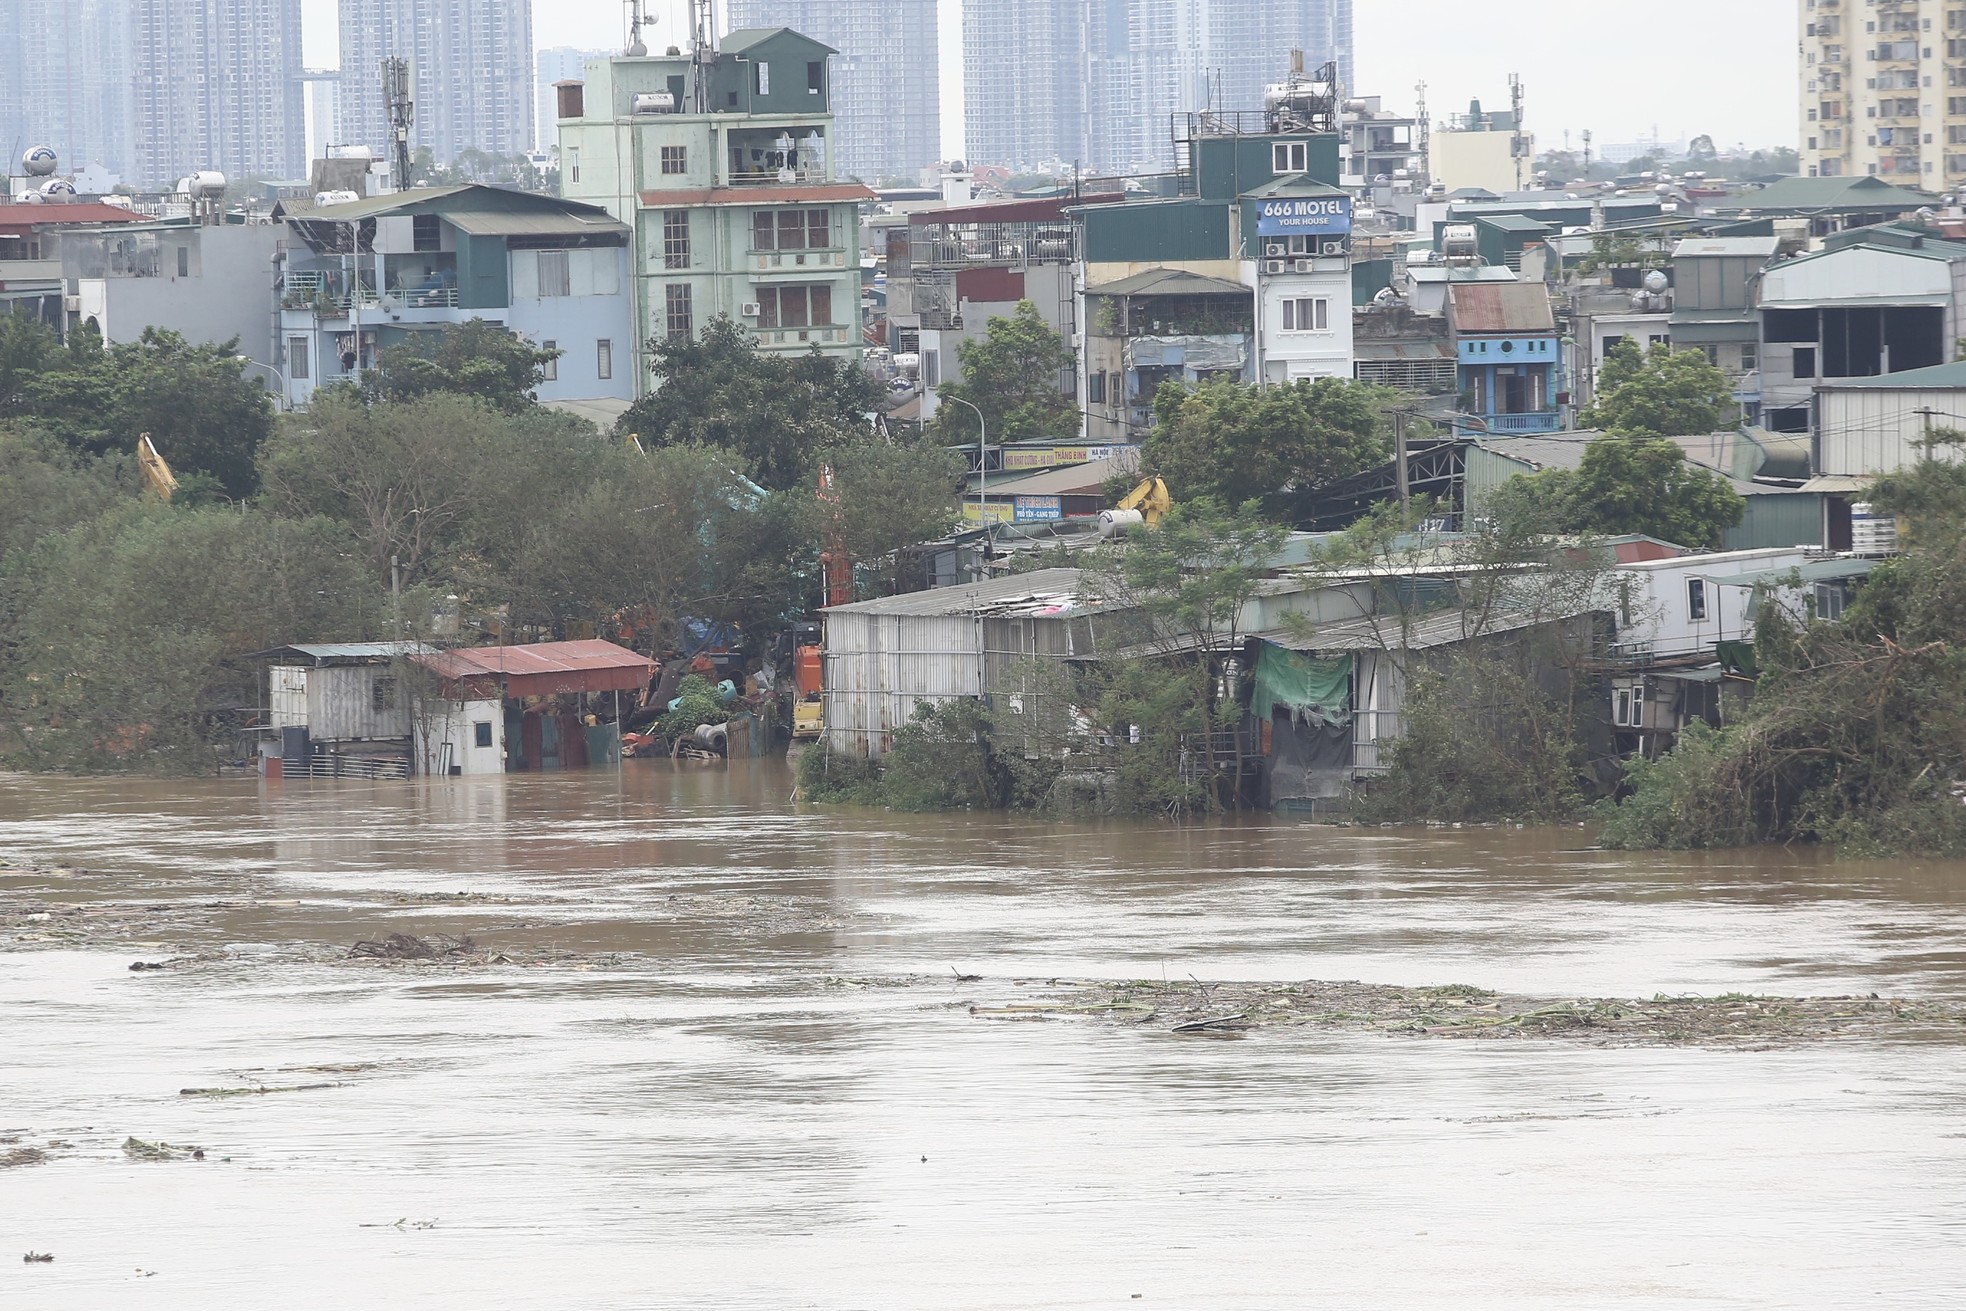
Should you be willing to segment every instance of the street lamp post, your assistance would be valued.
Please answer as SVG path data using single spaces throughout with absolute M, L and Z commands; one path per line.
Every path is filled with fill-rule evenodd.
M 267 370 L 278 379 L 280 386 L 278 409 L 291 409 L 291 397 L 289 393 L 289 384 L 284 373 L 275 366 L 255 360 L 248 356 L 241 354 L 233 356 L 250 367 L 255 367 Z
M 980 409 L 971 402 L 956 396 L 948 396 L 943 399 L 966 406 L 977 414 L 979 423 L 978 457 L 979 491 L 979 515 L 987 531 L 989 524 L 987 509 L 987 433 L 985 417 Z

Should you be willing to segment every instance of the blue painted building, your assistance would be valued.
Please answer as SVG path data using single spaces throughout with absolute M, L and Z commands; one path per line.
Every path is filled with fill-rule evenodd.
M 1464 433 L 1540 433 L 1561 431 L 1562 417 L 1558 398 L 1563 386 L 1560 345 L 1548 294 L 1540 283 L 1455 283 L 1448 289 L 1447 310 L 1450 339 L 1455 349 L 1460 412 L 1468 417 L 1457 426 Z
M 597 207 L 489 186 L 468 185 L 418 189 L 329 204 L 287 202 L 276 212 L 290 232 L 276 254 L 277 363 L 288 403 L 303 407 L 322 382 L 358 378 L 384 351 L 414 335 L 479 319 L 495 323 L 534 344 L 562 352 L 537 394 L 542 402 L 603 402 L 604 409 L 625 409 L 635 396 L 632 290 L 627 227 Z

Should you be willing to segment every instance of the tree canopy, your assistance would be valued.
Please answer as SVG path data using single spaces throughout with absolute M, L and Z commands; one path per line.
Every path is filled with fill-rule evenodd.
M 547 366 L 562 355 L 560 351 L 538 349 L 497 323 L 475 318 L 464 324 L 413 334 L 404 343 L 386 348 L 363 380 L 370 398 L 407 403 L 439 392 L 473 397 L 508 413 L 535 404 L 537 388 L 545 381 Z
M 1076 436 L 1079 430 L 1078 411 L 1071 386 L 1062 379 L 1076 361 L 1070 346 L 1044 321 L 1033 301 L 1022 300 L 1011 316 L 991 316 L 984 338 L 963 340 L 957 349 L 962 381 L 943 383 L 936 391 L 943 404 L 933 423 L 933 437 L 945 443 L 976 441 L 978 416 L 959 400 L 980 410 L 991 443 L 1033 438 Z
M 1389 456 L 1384 417 L 1392 393 L 1345 379 L 1319 378 L 1259 389 L 1233 382 L 1207 383 L 1193 389 L 1165 384 L 1155 398 L 1156 424 L 1144 441 L 1143 458 L 1146 471 L 1164 477 L 1177 503 L 1208 496 L 1225 505 L 1238 505 L 1290 487 L 1309 488 L 1347 477 Z
M 758 350 L 754 336 L 727 316 L 717 316 L 692 337 L 654 338 L 648 346 L 656 388 L 635 403 L 616 424 L 616 434 L 635 436 L 644 446 L 691 444 L 722 447 L 739 455 L 751 477 L 772 490 L 814 484 L 813 451 L 870 436 L 868 416 L 885 408 L 881 388 L 851 361 L 824 356 L 817 349 L 794 355 Z
M 139 436 L 146 432 L 180 477 L 199 476 L 236 498 L 256 489 L 254 455 L 272 427 L 272 403 L 260 380 L 247 375 L 235 342 L 193 345 L 176 332 L 148 329 L 135 341 L 105 347 L 93 333 L 76 332 L 64 346 L 49 329 L 22 316 L 0 312 L 0 417 L 39 429 L 77 453 L 132 452 Z
M 1578 418 L 1583 426 L 1614 433 L 1668 436 L 1708 434 L 1722 428 L 1732 417 L 1731 391 L 1726 376 L 1698 349 L 1675 350 L 1660 343 L 1643 352 L 1628 339 L 1608 351 L 1597 380 L 1594 399 Z
M 1691 548 L 1718 549 L 1726 529 L 1738 525 L 1745 512 L 1745 500 L 1717 474 L 1689 462 L 1680 446 L 1660 438 L 1609 436 L 1589 442 L 1577 470 L 1553 469 L 1512 478 L 1493 494 L 1485 512 L 1559 533 L 1644 534 Z

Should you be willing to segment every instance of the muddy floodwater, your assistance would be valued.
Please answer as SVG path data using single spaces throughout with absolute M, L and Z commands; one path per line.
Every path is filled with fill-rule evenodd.
M 1833 863 L 1810 851 L 1659 855 L 1592 852 L 1585 832 L 1342 830 L 1271 819 L 1186 828 L 798 808 L 782 762 L 694 770 L 634 761 L 621 773 L 401 783 L 0 779 L 0 1175 L 0 1308 L 931 1308 L 1954 1308 L 1966 1303 L 1966 1027 L 1966 866 L 1936 862 Z M 1490 992 L 1546 1000 L 1742 995 L 1723 1031 L 1655 1042 L 1606 1028 L 1442 1037 L 1442 1016 L 1496 1014 Z M 1311 980 L 1398 993 L 1395 1018 L 1176 1034 L 1167 1006 L 1304 1009 Z M 1829 997 L 1806 1034 L 1753 1018 L 1797 997 Z M 438 953 L 432 960 L 349 953 L 399 934 Z

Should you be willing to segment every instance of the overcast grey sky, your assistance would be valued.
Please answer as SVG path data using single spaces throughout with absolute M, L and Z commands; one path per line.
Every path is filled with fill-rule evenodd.
M 1391 109 L 1411 110 L 1414 84 L 1424 79 L 1433 116 L 1465 110 L 1471 96 L 1494 108 L 1507 102 L 1507 75 L 1518 72 L 1525 82 L 1527 121 L 1541 148 L 1561 147 L 1567 130 L 1574 148 L 1587 128 L 1599 145 L 1645 139 L 1655 130 L 1668 142 L 1708 132 L 1722 145 L 1793 146 L 1796 132 L 1796 7 L 1792 0 L 1582 0 L 1566 5 L 1503 5 L 1491 0 L 1355 0 L 1357 94 L 1380 94 Z M 537 0 L 534 20 L 536 44 L 604 48 L 621 43 L 624 0 Z M 961 155 L 959 0 L 942 0 L 945 151 Z M 333 66 L 336 0 L 302 0 L 307 7 L 309 64 Z M 659 18 L 654 44 L 680 43 L 687 22 L 684 0 L 649 0 L 649 10 Z M 1643 46 L 1641 32 L 1660 34 Z

